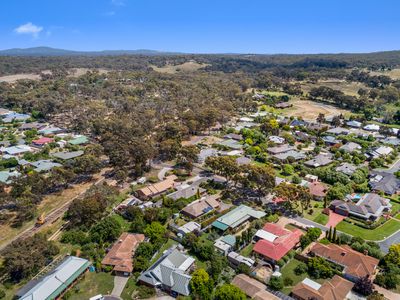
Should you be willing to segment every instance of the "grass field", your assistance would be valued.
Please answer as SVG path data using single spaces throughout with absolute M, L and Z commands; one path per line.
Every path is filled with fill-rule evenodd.
M 394 233 L 400 230 L 400 222 L 396 220 L 392 219 L 375 229 L 365 229 L 355 225 L 348 223 L 344 221 L 341 222 L 336 226 L 337 230 L 345 233 L 350 235 L 360 237 L 366 240 L 379 241 L 384 239 Z
M 326 225 L 328 223 L 329 217 L 326 215 L 322 213 L 320 214 L 313 219 L 313 221 L 322 225 Z
M 250 244 L 243 248 L 240 252 L 241 255 L 248 257 L 250 256 L 253 250 L 254 246 L 253 242 L 252 244 L 251 242 Z
M 150 65 L 151 68 L 155 71 L 162 73 L 174 74 L 180 72 L 193 72 L 205 67 L 209 65 L 207 64 L 200 64 L 196 62 L 192 61 L 191 61 L 178 65 L 167 65 L 162 67 L 158 67 L 154 65 Z
M 305 279 L 306 277 L 310 277 L 305 273 L 300 275 L 296 275 L 293 270 L 301 263 L 298 259 L 293 259 L 287 263 L 281 270 L 282 276 L 282 278 L 291 278 L 293 282 L 293 286 L 285 286 L 282 291 L 283 293 L 288 295 L 291 291 L 294 286 L 298 283 Z M 320 283 L 324 282 L 323 278 L 318 280 L 314 280 L 319 283 Z
M 341 114 L 346 115 L 350 113 L 349 111 L 342 109 L 336 107 L 331 105 L 321 103 L 308 100 L 302 100 L 296 99 L 298 100 L 292 100 L 288 102 L 294 105 L 290 108 L 283 110 L 282 114 L 291 117 L 300 117 L 304 119 L 304 120 L 315 121 L 319 114 L 321 113 L 325 115 L 325 117 L 330 117 Z
M 114 279 L 111 273 L 106 273 L 102 272 L 98 273 L 93 272 L 85 273 L 85 277 L 80 280 L 77 285 L 76 285 L 70 290 L 71 296 L 67 299 L 71 300 L 75 300 L 88 299 L 93 296 L 100 294 L 106 295 L 111 294 L 114 284 Z
M 364 85 L 365 84 L 354 82 L 348 82 L 340 80 L 321 80 L 314 84 L 315 83 L 310 83 L 306 82 L 301 84 L 302 90 L 308 93 L 312 88 L 322 86 L 326 86 L 335 90 L 339 90 L 348 95 L 356 96 L 357 95 L 357 91 L 361 88 L 369 90 L 369 88 Z
M 378 71 L 370 72 L 371 75 L 383 75 L 388 76 L 395 80 L 400 79 L 400 69 L 393 69 L 389 71 Z
M 314 220 L 319 217 L 322 213 L 323 209 L 323 203 L 318 201 L 312 200 L 311 203 L 311 208 L 307 210 L 304 211 L 304 218 L 317 222 L 317 221 Z M 314 207 L 317 206 L 318 204 L 318 207 Z

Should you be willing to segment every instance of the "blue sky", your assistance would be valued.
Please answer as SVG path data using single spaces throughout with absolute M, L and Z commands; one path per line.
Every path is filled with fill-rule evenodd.
M 45 46 L 76 50 L 145 49 L 199 53 L 313 53 L 366 52 L 400 49 L 400 16 L 400 1 L 396 0 L 264 0 L 156 0 L 0 0 L 0 49 Z

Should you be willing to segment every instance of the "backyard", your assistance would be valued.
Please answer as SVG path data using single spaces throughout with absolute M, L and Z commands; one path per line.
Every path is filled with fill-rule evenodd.
M 104 295 L 111 294 L 114 284 L 114 279 L 111 273 L 100 272 L 100 273 L 93 272 L 89 272 L 73 287 L 72 287 L 68 293 L 70 293 L 70 297 L 67 299 L 73 300 L 88 299 L 93 296 L 100 294 Z
M 323 209 L 323 203 L 318 201 L 312 200 L 310 205 L 310 209 L 304 211 L 304 218 L 318 223 L 324 225 L 328 222 L 328 216 L 322 213 Z

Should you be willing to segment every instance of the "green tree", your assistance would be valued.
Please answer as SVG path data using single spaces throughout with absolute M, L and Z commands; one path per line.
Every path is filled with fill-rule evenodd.
M 246 300 L 246 296 L 242 290 L 235 286 L 230 284 L 224 284 L 224 285 L 217 287 L 216 292 L 215 290 L 215 295 L 214 299 L 217 300 Z
M 144 230 L 144 233 L 146 237 L 151 238 L 149 239 L 153 242 L 159 240 L 163 238 L 166 232 L 166 228 L 161 224 L 158 222 L 152 222 L 152 223 L 147 225 Z
M 284 285 L 284 283 L 282 277 L 278 277 L 272 276 L 268 284 L 271 289 L 278 291 L 283 289 Z
M 197 269 L 197 270 L 193 272 L 191 281 L 190 282 L 190 288 L 192 293 L 196 300 L 197 299 L 202 299 L 206 300 L 211 299 L 211 295 L 213 288 L 213 283 L 211 278 L 210 278 L 208 273 L 203 269 Z

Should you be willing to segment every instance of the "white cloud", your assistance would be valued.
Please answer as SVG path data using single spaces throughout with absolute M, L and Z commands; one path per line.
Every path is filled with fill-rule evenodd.
M 31 35 L 35 38 L 37 38 L 39 34 L 43 29 L 43 27 L 35 25 L 30 22 L 27 23 L 22 25 L 14 29 L 14 31 L 18 34 L 27 34 Z
M 125 1 L 123 0 L 111 0 L 111 4 L 115 5 L 116 6 L 123 6 L 125 5 Z

